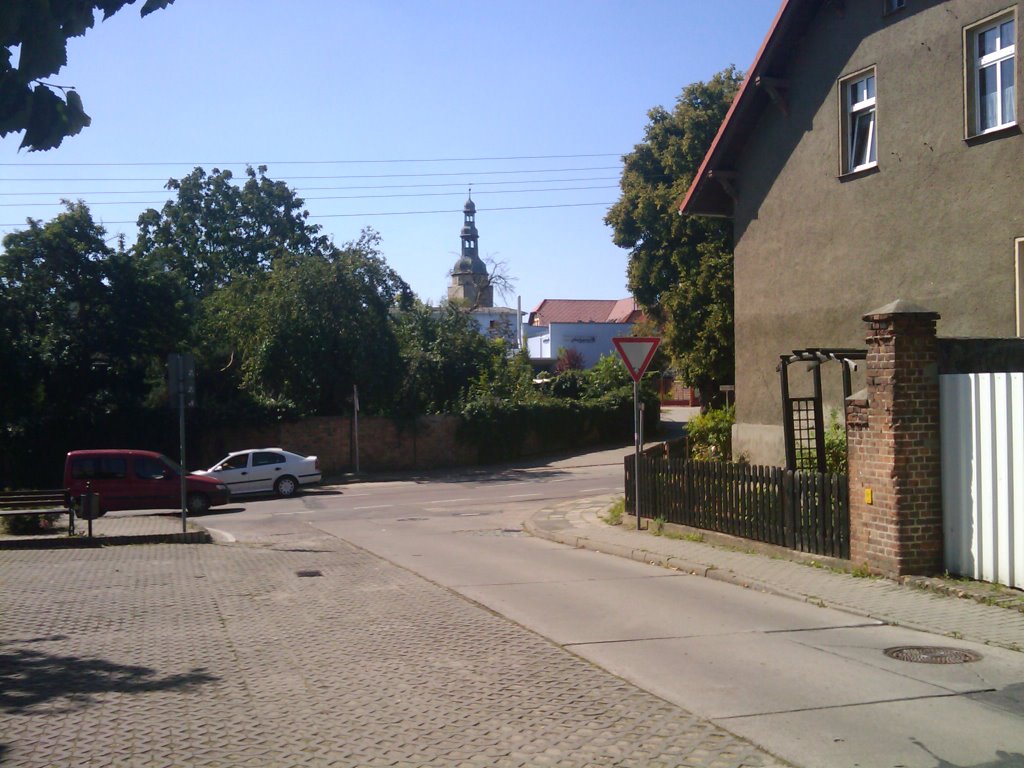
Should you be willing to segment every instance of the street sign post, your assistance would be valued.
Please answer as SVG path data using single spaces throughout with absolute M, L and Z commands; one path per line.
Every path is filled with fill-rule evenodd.
M 185 415 L 186 407 L 196 407 L 195 397 L 196 393 L 194 356 L 190 354 L 170 353 L 167 358 L 168 374 L 168 390 L 172 406 L 177 406 L 179 414 L 179 431 L 181 472 L 180 483 L 182 532 L 187 534 L 187 505 Z
M 634 453 L 635 457 L 634 472 L 634 503 L 637 529 L 640 530 L 640 454 L 642 447 L 642 419 L 640 409 L 639 383 L 660 343 L 660 337 L 614 337 L 612 340 L 633 380 L 634 408 Z

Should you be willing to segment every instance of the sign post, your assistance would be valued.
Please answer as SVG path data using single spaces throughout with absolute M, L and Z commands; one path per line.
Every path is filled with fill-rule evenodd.
M 634 502 L 637 530 L 640 530 L 640 453 L 642 446 L 642 420 L 640 406 L 639 383 L 661 341 L 659 337 L 614 337 L 612 340 L 633 380 L 634 408 L 634 479 L 635 483 L 634 494 Z
M 172 407 L 177 407 L 179 412 L 179 432 L 181 473 L 180 478 L 182 533 L 187 533 L 187 500 L 185 418 L 185 409 L 195 407 L 195 397 L 196 393 L 194 356 L 190 354 L 170 353 L 167 360 L 168 370 L 168 390 Z

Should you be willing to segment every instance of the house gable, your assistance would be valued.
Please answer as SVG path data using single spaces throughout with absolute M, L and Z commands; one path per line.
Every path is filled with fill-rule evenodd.
M 965 40 L 983 19 L 1017 18 L 1019 34 L 1020 3 L 1009 0 L 907 0 L 904 9 L 886 15 L 882 1 L 834 3 L 793 0 L 786 2 L 682 206 L 683 213 L 734 217 L 737 447 L 745 451 L 744 431 L 751 436 L 751 460 L 777 460 L 769 445 L 781 446 L 781 403 L 776 369 L 781 353 L 809 347 L 863 347 L 862 313 L 901 295 L 942 314 L 944 335 L 1007 336 L 1016 333 L 1015 240 L 1024 236 L 1024 209 L 1017 203 L 1024 139 L 1016 125 L 981 139 L 967 136 L 969 77 Z M 876 77 L 877 163 L 852 174 L 844 165 L 849 115 L 843 85 L 861 80 L 867 72 Z M 758 77 L 785 84 L 783 108 L 754 86 Z M 842 409 L 841 393 L 836 386 L 826 393 L 826 405 Z M 1019 87 L 1014 99 L 1020 115 Z

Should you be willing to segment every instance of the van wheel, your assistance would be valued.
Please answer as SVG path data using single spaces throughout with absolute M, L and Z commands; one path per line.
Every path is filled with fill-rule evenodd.
M 201 515 L 207 513 L 210 507 L 210 500 L 205 494 L 199 493 L 190 493 L 187 498 L 187 509 L 190 515 Z
M 292 476 L 283 476 L 277 480 L 274 487 L 276 493 L 279 497 L 286 498 L 294 496 L 298 488 L 298 483 Z

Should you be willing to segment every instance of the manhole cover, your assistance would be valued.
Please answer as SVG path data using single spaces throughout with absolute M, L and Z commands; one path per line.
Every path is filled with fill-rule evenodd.
M 906 662 L 936 664 L 959 664 L 977 661 L 981 659 L 981 655 L 969 650 L 949 647 L 905 646 L 886 649 L 884 653 L 889 657 Z
M 297 577 L 319 577 L 323 575 L 321 571 L 317 570 L 301 570 L 296 572 Z

